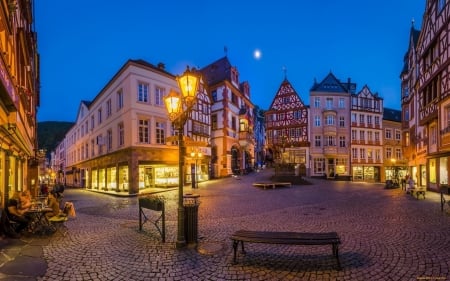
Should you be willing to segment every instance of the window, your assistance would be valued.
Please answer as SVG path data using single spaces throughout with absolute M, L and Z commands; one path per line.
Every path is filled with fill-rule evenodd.
M 368 160 L 373 160 L 373 154 L 372 149 L 367 149 L 367 156 Z
M 333 115 L 328 115 L 326 119 L 327 121 L 327 125 L 334 125 L 335 123 L 335 116 Z
M 346 140 L 345 136 L 340 136 L 339 139 L 339 146 L 342 147 L 346 147 Z
M 138 102 L 142 102 L 147 103 L 149 102 L 149 85 L 144 83 L 139 83 L 138 86 Z
M 91 141 L 91 157 L 94 157 L 95 155 L 95 141 L 93 138 Z
M 360 122 L 359 120 L 360 125 L 363 125 L 365 122 L 364 118 L 365 120 L 365 116 L 362 114 L 360 114 L 359 116 L 360 118 Z
M 101 124 L 102 122 L 102 109 L 100 109 L 102 108 L 98 109 L 98 124 Z
M 315 147 L 321 147 L 321 136 L 315 136 Z
M 345 108 L 345 99 L 343 98 L 339 98 L 339 106 L 338 104 L 339 108 Z
M 365 148 L 360 148 L 360 159 L 366 159 L 366 157 Z
M 351 121 L 352 123 L 356 123 L 357 121 L 357 114 L 356 113 L 352 113 L 351 116 Z
M 217 90 L 213 90 L 211 93 L 213 102 L 217 102 Z
M 213 114 L 211 117 L 211 126 L 212 130 L 216 130 L 218 128 L 217 125 L 218 125 L 217 122 L 217 114 Z
M 156 122 L 156 143 L 159 144 L 165 144 L 165 124 L 161 122 Z
M 449 128 L 450 126 L 450 106 L 447 106 L 445 109 L 445 115 L 446 121 L 445 119 L 446 125 L 446 127 Z
M 106 141 L 107 151 L 111 151 L 112 149 L 112 131 L 113 130 L 109 129 L 107 131 Z
M 164 88 L 163 88 L 156 86 L 155 89 L 155 105 L 161 106 L 164 105 L 163 98 L 165 93 Z
M 118 142 L 119 146 L 123 146 L 124 144 L 124 125 L 123 123 L 119 123 L 118 126 Z
M 375 132 L 375 141 L 378 142 L 380 141 L 380 133 L 379 132 Z
M 375 157 L 376 161 L 380 161 L 381 159 L 381 155 L 380 150 L 376 149 L 378 150 L 375 150 Z
M 373 116 L 369 115 L 367 117 L 367 123 L 368 125 L 372 125 L 372 117 Z
M 339 125 L 341 128 L 345 127 L 345 117 L 344 116 L 340 116 L 339 119 Z
M 386 159 L 391 159 L 392 157 L 392 148 L 386 148 Z
M 385 132 L 385 138 L 388 139 L 392 139 L 392 130 L 390 129 L 386 129 Z
M 111 116 L 112 112 L 112 104 L 111 99 L 108 99 L 106 103 L 106 117 L 107 117 Z
M 232 92 L 231 95 L 231 102 L 236 105 L 238 105 L 238 100 L 236 94 Z
M 395 155 L 396 153 L 396 159 L 402 159 L 402 157 L 401 148 L 396 148 Z
M 430 138 L 431 144 L 435 145 L 437 142 L 437 128 L 434 124 L 433 126 L 430 126 Z
M 373 132 L 372 131 L 368 131 L 367 133 L 367 137 L 369 138 L 367 138 L 369 142 L 372 142 L 373 140 Z
M 351 134 L 352 136 L 352 140 L 355 141 L 357 140 L 357 131 L 356 130 L 352 130 Z
M 139 143 L 149 143 L 149 121 L 145 119 L 140 119 L 138 122 L 138 134 Z
M 397 140 L 401 140 L 401 134 L 400 130 L 395 130 L 395 139 Z
M 326 108 L 328 109 L 332 109 L 333 107 L 333 98 L 326 98 Z
M 336 141 L 334 136 L 326 136 L 326 145 L 329 146 L 336 146 Z
M 315 121 L 315 126 L 318 127 L 322 126 L 321 125 L 321 120 L 320 116 L 315 116 L 314 123 Z
M 378 116 L 376 116 L 374 117 L 375 121 L 375 125 L 378 126 L 380 125 L 380 117 Z
M 324 174 L 325 172 L 325 159 L 323 158 L 315 158 L 313 159 L 314 167 L 314 174 Z
M 91 119 L 91 132 L 94 128 L 95 126 L 95 118 L 92 114 Z
M 236 117 L 232 117 L 231 122 L 231 128 L 234 130 L 238 129 L 237 128 L 237 123 L 236 125 L 237 120 Z
M 320 108 L 320 97 L 315 97 L 314 100 L 314 107 L 316 108 Z
M 88 134 L 88 121 L 86 121 L 85 124 L 85 134 Z
M 119 90 L 118 90 L 116 94 L 117 100 L 117 110 L 121 110 L 119 109 L 123 108 L 124 104 L 123 95 L 123 90 L 121 89 Z
M 352 148 L 352 159 L 358 159 L 358 149 L 356 148 Z
M 365 139 L 365 131 L 360 131 L 360 138 L 358 138 L 362 141 L 366 140 Z

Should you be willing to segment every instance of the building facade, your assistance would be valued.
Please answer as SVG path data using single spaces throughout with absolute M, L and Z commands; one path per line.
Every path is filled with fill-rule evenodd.
M 383 136 L 383 168 L 381 175 L 381 181 L 384 182 L 390 180 L 395 185 L 400 185 L 407 175 L 409 175 L 408 166 L 408 162 L 403 153 L 402 124 L 401 119 L 402 111 L 388 108 L 384 108 L 383 115 L 383 120 L 382 124 L 383 132 L 382 136 Z
M 178 146 L 176 141 L 178 132 L 169 121 L 163 98 L 172 89 L 178 91 L 176 77 L 165 70 L 163 64 L 153 65 L 142 60 L 128 60 L 91 102 L 81 101 L 75 124 L 67 133 L 63 143 L 58 146 L 54 163 L 64 175 L 62 180 L 65 184 L 105 192 L 138 194 L 147 188 L 156 187 L 179 186 L 178 175 Z M 196 102 L 193 106 L 184 129 L 186 155 L 183 182 L 191 182 L 194 176 L 200 181 L 209 179 L 210 149 L 207 145 L 210 137 L 210 100 L 201 80 Z M 190 169 L 193 165 L 197 169 Z
M 329 178 L 333 178 L 337 175 L 341 177 L 350 178 L 352 172 L 350 168 L 350 136 L 351 138 L 350 129 L 351 95 L 355 93 L 356 88 L 356 84 L 351 82 L 350 79 L 346 82 L 341 82 L 330 72 L 319 84 L 315 81 L 310 91 L 310 118 L 309 122 L 310 130 L 311 147 L 310 151 L 311 163 L 311 176 L 321 176 Z
M 351 173 L 353 181 L 379 182 L 384 179 L 383 162 L 383 130 L 382 126 L 383 114 L 383 99 L 377 94 L 372 93 L 366 84 L 357 94 L 351 94 Z
M 37 48 L 37 35 L 34 29 L 34 18 L 33 9 L 34 1 L 10 1 L 2 0 L 0 4 L 0 138 L 0 205 L 5 207 L 5 203 L 16 191 L 30 190 L 32 194 L 36 194 L 39 185 L 38 180 L 39 161 L 43 159 L 37 154 L 37 129 L 36 114 L 39 103 L 39 56 Z
M 410 34 L 408 50 L 404 58 L 404 67 L 401 74 L 403 121 L 403 133 L 405 137 L 404 146 L 405 155 L 408 159 L 409 171 L 413 180 L 420 186 L 426 186 L 429 190 L 440 191 L 440 185 L 448 186 L 450 147 L 450 86 L 450 49 L 449 45 L 450 27 L 450 7 L 448 1 L 434 0 L 426 0 L 424 15 L 420 32 L 412 27 Z
M 309 150 L 310 146 L 308 130 L 309 123 L 308 120 L 308 109 L 289 81 L 285 78 L 281 84 L 269 108 L 265 113 L 265 124 L 267 147 L 267 158 L 269 162 L 295 164 L 302 175 L 309 175 Z
M 240 82 L 239 73 L 236 67 L 232 66 L 226 56 L 208 65 L 200 70 L 206 82 L 211 99 L 211 128 L 212 174 L 213 177 L 222 177 L 234 174 L 242 174 L 251 171 L 255 165 L 255 158 L 254 111 L 254 106 L 250 99 L 250 86 L 248 82 Z

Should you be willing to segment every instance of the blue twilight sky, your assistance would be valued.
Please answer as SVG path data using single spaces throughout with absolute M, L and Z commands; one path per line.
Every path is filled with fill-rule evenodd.
M 422 18 L 425 7 L 425 0 L 325 0 L 321 1 L 289 0 L 270 1 L 242 0 L 215 1 L 199 0 L 186 1 L 146 0 L 87 0 L 69 1 L 35 0 L 35 26 L 38 36 L 38 47 L 41 57 L 41 104 L 38 111 L 38 121 L 75 121 L 80 100 L 92 100 L 128 59 L 143 59 L 155 65 L 160 62 L 165 63 L 167 70 L 176 75 L 181 74 L 187 65 L 201 68 L 224 56 L 224 45 L 231 64 L 237 67 L 242 81 L 250 81 L 252 102 L 267 110 L 284 77 L 284 67 L 288 79 L 305 103 L 309 105 L 309 91 L 316 77 L 319 82 L 331 71 L 341 82 L 350 78 L 357 83 L 358 92 L 366 83 L 373 93 L 378 92 L 384 99 L 386 107 L 400 109 L 400 72 L 403 66 L 403 58 L 408 46 L 408 38 L 413 18 L 417 29 L 421 28 Z M 256 59 L 253 52 L 257 49 L 261 51 L 261 57 Z

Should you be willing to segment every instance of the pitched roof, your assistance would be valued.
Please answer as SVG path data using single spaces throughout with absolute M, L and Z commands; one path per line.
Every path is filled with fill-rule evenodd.
M 338 80 L 330 70 L 330 73 L 319 83 L 318 84 L 315 80 L 313 85 L 310 90 L 310 91 L 319 92 L 323 92 L 344 93 L 355 93 L 356 87 L 356 83 L 351 83 L 350 77 L 347 83 L 343 83 Z
M 387 108 L 384 108 L 383 113 L 383 120 L 393 121 L 397 122 L 401 122 L 401 111 L 399 110 Z
M 230 80 L 231 74 L 230 69 L 231 71 L 231 65 L 227 57 L 226 56 L 212 63 L 201 69 L 200 70 L 201 74 L 202 72 L 203 77 L 208 85 L 213 85 L 219 82 L 226 80 Z

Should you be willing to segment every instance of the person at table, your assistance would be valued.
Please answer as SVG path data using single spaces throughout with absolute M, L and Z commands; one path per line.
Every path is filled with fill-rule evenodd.
M 19 233 L 23 230 L 27 228 L 29 224 L 29 220 L 25 215 L 25 210 L 20 210 L 19 205 L 19 200 L 17 197 L 13 197 L 8 200 L 7 205 L 7 211 L 9 219 L 15 222 L 17 222 L 18 225 L 15 232 Z
M 28 210 L 32 205 L 30 192 L 27 190 L 23 191 L 22 191 L 19 196 L 19 209 L 22 210 Z
M 51 212 L 47 212 L 46 215 L 47 218 L 52 218 L 50 217 L 56 216 L 62 213 L 59 203 L 56 197 L 56 192 L 52 190 L 48 195 L 48 208 L 51 208 L 52 210 Z

